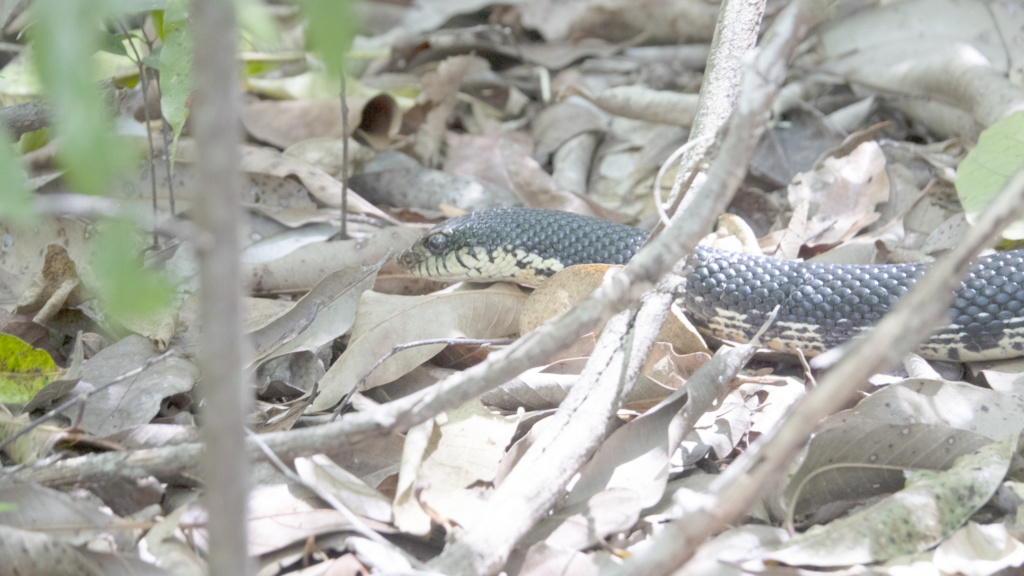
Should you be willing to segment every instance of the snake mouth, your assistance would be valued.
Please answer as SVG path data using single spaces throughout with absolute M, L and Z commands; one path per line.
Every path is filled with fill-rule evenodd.
M 411 271 L 415 270 L 417 266 L 425 260 L 424 256 L 416 251 L 414 246 L 404 250 L 397 256 L 396 261 L 404 268 Z

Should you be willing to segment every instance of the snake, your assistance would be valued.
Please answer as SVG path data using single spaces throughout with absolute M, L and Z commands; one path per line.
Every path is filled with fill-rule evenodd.
M 718 341 L 748 343 L 779 307 L 774 319 L 760 338 L 761 346 L 781 352 L 817 355 L 842 344 L 875 325 L 930 267 L 928 263 L 859 265 L 795 261 L 741 253 L 699 245 L 678 270 L 685 281 L 677 300 L 699 332 Z M 444 221 L 425 233 L 416 243 L 398 256 L 398 263 L 413 275 L 449 282 L 486 282 L 507 281 L 536 286 L 561 269 L 578 264 L 626 264 L 648 239 L 649 233 L 643 229 L 564 211 L 529 208 L 498 208 L 473 212 Z M 917 351 L 924 358 L 961 362 L 1024 357 L 1024 249 L 979 257 L 953 296 L 947 323 L 932 333 Z

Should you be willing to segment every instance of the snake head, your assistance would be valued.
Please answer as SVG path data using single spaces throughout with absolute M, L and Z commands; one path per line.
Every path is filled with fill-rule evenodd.
M 398 259 L 399 264 L 414 274 L 422 276 L 434 276 L 437 272 L 432 273 L 428 263 L 434 261 L 434 270 L 436 271 L 436 262 L 445 258 L 446 254 L 451 248 L 452 229 L 445 227 L 436 227 L 428 232 L 410 247 L 399 254 Z

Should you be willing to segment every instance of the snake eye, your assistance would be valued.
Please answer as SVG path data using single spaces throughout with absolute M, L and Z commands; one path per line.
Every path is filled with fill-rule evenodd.
M 443 233 L 436 233 L 427 238 L 424 242 L 424 244 L 431 253 L 436 255 L 444 252 L 448 244 L 448 236 Z

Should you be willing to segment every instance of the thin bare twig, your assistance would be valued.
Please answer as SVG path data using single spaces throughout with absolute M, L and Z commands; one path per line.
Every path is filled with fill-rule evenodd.
M 133 38 L 122 22 L 118 22 L 119 26 L 127 39 L 130 47 L 135 56 L 135 61 L 138 67 L 143 98 L 143 111 L 146 127 L 147 141 L 149 152 L 148 161 L 150 172 L 153 222 L 156 223 L 158 219 L 157 191 L 155 159 L 155 147 L 153 142 L 152 127 L 149 106 L 147 69 L 140 54 L 136 48 Z M 152 248 L 156 249 L 159 245 L 159 237 L 154 228 L 152 239 Z
M 348 126 L 348 109 L 346 92 L 347 86 L 345 70 L 342 70 L 340 81 L 341 92 L 340 97 L 341 103 L 342 125 L 342 150 L 341 189 L 342 187 L 340 210 L 341 214 L 340 231 L 340 239 L 348 239 L 347 230 L 347 204 L 349 157 Z
M 252 389 L 244 383 L 241 296 L 242 285 L 239 258 L 239 191 L 240 101 L 236 55 L 237 29 L 234 3 L 221 0 L 194 0 L 193 5 L 195 79 L 194 134 L 198 156 L 195 218 L 199 231 L 195 246 L 199 257 L 202 324 L 199 358 L 202 400 L 202 431 L 204 443 L 203 476 L 206 482 L 204 497 L 209 516 L 208 527 L 210 542 L 210 574 L 251 574 L 252 568 L 247 552 L 247 505 L 249 486 L 249 458 L 246 451 L 245 420 Z

